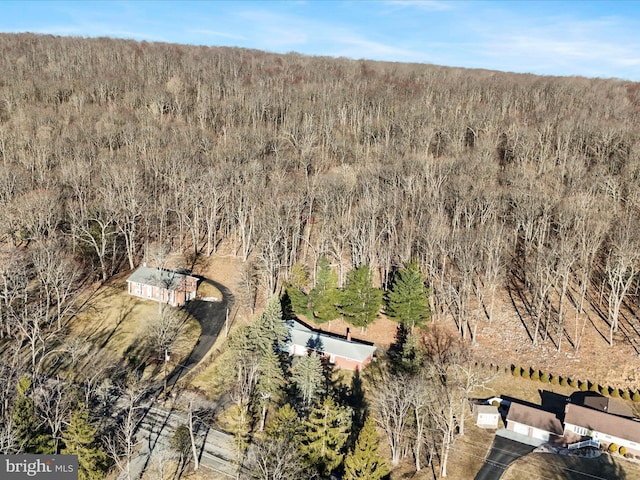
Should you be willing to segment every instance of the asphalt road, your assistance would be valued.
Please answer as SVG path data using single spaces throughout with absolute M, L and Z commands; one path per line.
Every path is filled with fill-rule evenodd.
M 496 435 L 493 442 L 491 450 L 482 467 L 473 480 L 498 480 L 502 475 L 507 467 L 513 462 L 519 458 L 533 451 L 534 447 L 505 438 Z
M 227 313 L 227 309 L 231 310 L 234 302 L 234 297 L 230 290 L 220 283 L 207 279 L 200 280 L 216 287 L 221 292 L 222 297 L 221 301 L 215 301 L 193 300 L 187 303 L 186 310 L 199 322 L 201 329 L 201 333 L 198 342 L 190 354 L 185 363 L 177 366 L 174 369 L 169 375 L 167 381 L 167 386 L 172 387 L 177 381 L 202 360 L 213 346 L 219 334 L 224 327 Z
M 143 472 L 148 471 L 151 476 L 156 464 L 163 462 L 173 449 L 170 442 L 179 425 L 186 425 L 188 421 L 186 413 L 159 407 L 150 407 L 146 412 L 137 432 L 136 437 L 141 447 L 136 457 L 132 459 L 130 467 L 131 478 L 140 478 Z M 234 461 L 234 447 L 233 436 L 224 432 L 198 424 L 198 430 L 195 434 L 201 468 L 207 471 L 206 478 L 217 479 L 225 479 L 236 478 L 238 469 Z M 125 471 L 118 476 L 118 480 L 126 480 L 128 476 Z

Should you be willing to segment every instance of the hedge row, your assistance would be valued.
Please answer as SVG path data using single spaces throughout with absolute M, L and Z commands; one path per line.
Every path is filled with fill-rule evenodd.
M 632 400 L 635 402 L 640 402 L 640 390 L 633 391 L 626 389 L 621 389 L 608 386 L 604 386 L 590 382 L 555 375 L 546 373 L 540 370 L 529 367 L 523 368 L 518 366 L 512 365 L 510 371 L 513 376 L 518 377 L 527 378 L 534 381 L 539 381 L 543 383 L 550 383 L 554 385 L 570 386 L 584 392 L 588 391 L 592 392 L 596 392 L 606 396 L 628 400 Z M 506 374 L 509 369 L 505 369 Z

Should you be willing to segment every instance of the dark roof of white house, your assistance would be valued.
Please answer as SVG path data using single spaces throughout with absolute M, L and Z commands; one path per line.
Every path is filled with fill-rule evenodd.
M 513 402 L 510 405 L 506 420 L 515 422 L 542 430 L 558 435 L 563 435 L 563 430 L 562 424 L 555 414 L 541 409 L 526 405 Z
M 293 345 L 302 346 L 329 355 L 333 354 L 340 357 L 359 362 L 363 362 L 373 355 L 376 349 L 376 346 L 356 341 L 334 336 L 320 331 L 314 330 L 294 320 L 290 320 L 286 322 L 289 333 L 289 338 L 287 344 L 287 349 L 291 354 Z
M 127 282 L 133 282 L 165 289 L 170 290 L 176 290 L 181 286 L 182 280 L 189 277 L 194 278 L 196 277 L 169 270 L 140 266 L 127 280 Z
M 629 406 L 612 398 L 599 395 L 592 396 L 585 396 L 583 403 L 584 406 L 596 409 L 610 414 L 632 418 L 633 416 L 633 411 Z
M 567 404 L 565 411 L 565 423 L 582 427 L 590 430 L 635 442 L 640 443 L 640 422 L 630 419 L 611 414 L 574 404 Z

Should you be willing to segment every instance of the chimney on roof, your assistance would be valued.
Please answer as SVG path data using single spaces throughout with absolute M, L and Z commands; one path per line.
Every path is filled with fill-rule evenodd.
M 351 335 L 350 328 L 347 327 L 346 332 L 346 337 L 347 341 L 351 342 Z

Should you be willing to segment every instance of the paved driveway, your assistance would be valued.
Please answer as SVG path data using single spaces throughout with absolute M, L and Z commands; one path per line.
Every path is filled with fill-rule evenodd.
M 513 462 L 519 458 L 532 452 L 535 447 L 496 435 L 493 442 L 491 450 L 482 467 L 475 477 L 475 480 L 498 480 L 502 475 L 507 467 Z
M 198 364 L 206 355 L 212 347 L 221 331 L 224 327 L 227 313 L 227 309 L 231 310 L 234 301 L 234 297 L 229 289 L 220 283 L 207 279 L 203 279 L 200 281 L 209 283 L 217 288 L 221 292 L 222 297 L 221 301 L 215 301 L 193 300 L 187 303 L 186 310 L 199 322 L 201 329 L 201 334 L 197 343 L 184 364 L 176 366 L 172 372 L 168 375 L 167 386 L 172 387 L 179 379 Z

